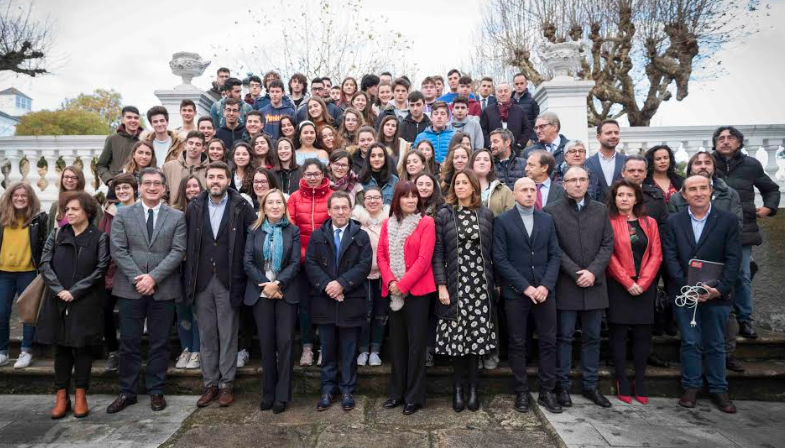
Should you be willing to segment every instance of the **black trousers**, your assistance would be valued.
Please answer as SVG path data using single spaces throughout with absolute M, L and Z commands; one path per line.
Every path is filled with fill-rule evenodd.
M 243 304 L 240 307 L 240 322 L 238 336 L 238 350 L 246 350 L 250 355 L 253 344 L 253 334 L 258 331 L 256 322 L 255 321 L 255 312 L 252 307 Z
M 333 394 L 338 390 L 343 394 L 353 394 L 357 384 L 357 365 L 358 343 L 361 327 L 337 327 L 333 324 L 318 325 L 321 342 L 322 365 L 321 372 L 321 394 Z M 341 378 L 339 384 L 338 375 L 338 358 L 339 354 L 341 359 Z
M 174 300 L 156 301 L 152 296 L 145 296 L 139 299 L 131 299 L 119 298 L 120 321 L 121 325 L 120 360 L 118 375 L 120 393 L 130 397 L 136 397 L 138 390 L 139 371 L 141 363 L 141 343 L 145 319 L 147 319 L 149 346 L 148 360 L 145 372 L 145 386 L 149 395 L 163 394 L 169 360 L 169 333 L 174 321 L 175 309 Z
M 55 388 L 58 390 L 63 389 L 70 390 L 71 379 L 73 370 L 74 383 L 76 388 L 84 389 L 88 389 L 92 364 L 92 351 L 90 346 L 76 348 L 57 345 L 55 349 Z
M 632 344 L 633 360 L 635 371 L 635 393 L 639 396 L 646 396 L 645 386 L 644 382 L 648 357 L 650 353 L 651 325 L 645 324 L 611 324 L 609 328 L 609 343 L 615 364 L 615 378 L 618 383 L 619 394 L 628 396 L 632 394 L 632 389 L 626 374 L 627 336 L 630 329 L 632 334 Z
M 277 401 L 284 402 L 291 402 L 291 390 L 293 366 L 293 346 L 294 332 L 297 315 L 297 305 L 293 305 L 282 299 L 273 299 L 261 298 L 252 308 L 257 328 L 262 358 L 263 376 L 263 401 L 270 403 Z
M 406 403 L 424 405 L 426 396 L 426 351 L 428 328 L 428 316 L 430 305 L 430 295 L 424 296 L 410 296 L 405 299 L 404 306 L 399 311 L 389 311 L 390 329 L 390 342 L 392 350 L 392 367 L 390 385 L 390 398 L 403 399 Z
M 551 294 L 545 302 L 535 305 L 528 297 L 522 296 L 518 298 L 504 300 L 506 308 L 507 326 L 509 330 L 509 361 L 513 374 L 513 388 L 515 393 L 528 392 L 527 371 L 527 337 L 530 315 L 536 324 L 539 344 L 539 354 L 538 387 L 540 391 L 554 391 L 556 379 L 556 345 L 557 323 L 556 301 Z
M 453 382 L 454 386 L 462 386 L 468 378 L 468 385 L 479 386 L 479 370 L 478 363 L 481 356 L 473 354 L 468 356 L 456 357 L 452 357 L 453 371 Z
M 111 294 L 111 290 L 108 290 L 109 293 L 104 303 L 104 336 L 105 348 L 107 352 L 114 352 L 119 350 L 119 345 L 117 335 L 117 328 L 115 323 L 114 310 L 117 303 L 117 297 Z

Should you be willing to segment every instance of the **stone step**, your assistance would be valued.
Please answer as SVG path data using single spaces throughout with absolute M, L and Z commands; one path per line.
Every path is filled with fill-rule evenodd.
M 746 371 L 742 373 L 728 372 L 731 396 L 735 399 L 773 401 L 785 401 L 785 360 L 743 362 Z M 0 368 L 0 390 L 10 394 L 51 393 L 54 374 L 53 359 L 37 359 L 30 368 L 18 370 L 13 368 L 11 363 Z M 647 372 L 647 387 L 649 396 L 676 397 L 680 395 L 680 366 L 676 364 L 667 369 L 648 367 Z M 385 396 L 390 376 L 390 363 L 377 367 L 363 366 L 359 368 L 359 393 L 375 396 Z M 201 390 L 201 370 L 186 370 L 176 369 L 171 366 L 168 371 L 166 394 L 199 394 Z M 437 365 L 428 370 L 428 393 L 437 396 L 450 394 L 452 386 L 452 372 L 448 359 L 437 357 Z M 320 380 L 320 367 L 294 367 L 294 394 L 318 397 Z M 512 372 L 503 361 L 496 370 L 481 370 L 482 389 L 495 393 L 511 393 Z M 91 393 L 117 394 L 117 373 L 104 373 L 104 361 L 98 360 L 93 363 Z M 262 372 L 260 361 L 256 357 L 246 367 L 238 369 L 236 385 L 238 391 L 249 390 L 256 392 L 260 391 Z M 613 395 L 613 371 L 603 364 L 599 372 L 601 390 L 608 395 Z M 536 391 L 537 367 L 533 364 L 528 370 L 531 391 Z M 574 368 L 570 375 L 574 378 L 573 393 L 580 393 L 580 368 Z M 144 382 L 143 372 L 140 376 L 140 383 Z

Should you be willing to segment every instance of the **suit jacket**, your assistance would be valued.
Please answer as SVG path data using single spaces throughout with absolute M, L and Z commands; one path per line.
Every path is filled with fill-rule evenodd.
M 548 193 L 545 206 L 552 204 L 566 196 L 566 194 L 562 185 L 555 182 L 551 181 L 551 184 Z
M 596 194 L 596 200 L 605 203 L 607 198 L 608 191 L 610 187 L 607 183 L 599 159 L 599 151 L 586 160 L 584 167 L 590 171 L 592 175 L 596 177 L 599 190 Z M 621 176 L 621 172 L 626 159 L 626 155 L 617 152 L 615 159 L 615 165 L 613 177 L 613 181 L 618 180 Z
M 248 231 L 244 255 L 244 266 L 247 277 L 247 284 L 245 290 L 244 305 L 254 306 L 260 299 L 262 288 L 257 285 L 270 281 L 265 272 L 264 249 L 264 242 L 267 234 L 261 227 Z M 283 245 L 283 257 L 280 271 L 276 278 L 283 294 L 283 300 L 291 304 L 299 304 L 298 278 L 300 265 L 300 232 L 297 226 L 290 224 L 282 229 Z
M 741 258 L 741 237 L 736 216 L 731 213 L 712 207 L 701 234 L 700 240 L 696 243 L 688 208 L 671 215 L 668 219 L 668 231 L 669 237 L 662 239 L 664 255 L 664 261 L 667 265 L 667 272 L 671 279 L 671 294 L 675 296 L 686 283 L 689 260 L 694 258 L 709 261 L 724 263 L 718 289 L 722 296 L 705 304 L 731 306 L 732 302 L 729 298 L 739 274 Z
M 556 165 L 557 167 L 564 162 L 564 150 L 566 146 L 569 142 L 569 139 L 563 135 L 559 133 L 560 141 L 559 145 L 552 154 L 556 161 Z M 537 142 L 524 149 L 522 155 L 524 158 L 528 158 L 531 152 L 537 150 L 547 150 L 546 145 L 540 142 Z M 557 172 L 555 169 L 551 176 L 553 179 Z
M 534 223 L 531 237 L 527 232 L 517 206 L 496 218 L 494 228 L 494 245 L 493 254 L 495 270 L 499 278 L 502 296 L 506 299 L 529 299 L 522 296 L 523 292 L 530 286 L 546 286 L 550 296 L 554 295 L 561 261 L 561 253 L 552 216 L 535 209 L 533 217 Z
M 135 299 L 141 298 L 134 285 L 134 278 L 145 273 L 150 274 L 156 283 L 153 299 L 158 300 L 171 300 L 180 297 L 182 292 L 179 274 L 179 269 L 185 257 L 187 240 L 185 214 L 162 203 L 151 239 L 147 235 L 146 218 L 141 200 L 134 205 L 120 209 L 114 219 L 111 232 L 111 255 L 117 266 L 112 293 L 120 298 Z
M 526 147 L 532 133 L 532 128 L 526 113 L 523 108 L 517 105 L 513 105 L 510 110 L 508 115 L 507 128 L 514 135 L 513 151 L 519 152 Z M 490 148 L 490 133 L 494 130 L 502 128 L 502 123 L 498 103 L 486 108 L 483 112 L 480 118 L 480 122 L 486 148 Z

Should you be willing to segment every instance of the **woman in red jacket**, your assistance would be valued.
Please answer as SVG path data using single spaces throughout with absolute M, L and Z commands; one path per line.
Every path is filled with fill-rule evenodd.
M 290 195 L 287 205 L 292 224 L 300 228 L 301 256 L 301 264 L 303 264 L 307 247 L 314 230 L 319 228 L 328 217 L 328 200 L 334 191 L 330 188 L 330 181 L 327 177 L 326 167 L 316 158 L 305 160 L 301 168 L 301 177 L 299 189 Z M 301 330 L 302 353 L 300 361 L 300 366 L 309 366 L 313 364 L 313 340 L 310 310 L 310 292 L 311 286 L 304 272 L 298 278 L 301 283 L 300 288 L 302 294 L 299 306 L 299 318 Z
M 426 353 L 428 313 L 430 306 L 429 295 L 436 290 L 431 263 L 436 240 L 434 220 L 425 214 L 423 202 L 415 185 L 411 182 L 403 182 L 396 185 L 391 206 L 391 217 L 382 225 L 377 258 L 382 280 L 382 295 L 390 298 L 390 340 L 392 356 L 392 372 L 390 384 L 390 398 L 382 405 L 389 409 L 404 403 L 403 415 L 412 415 L 425 404 L 426 378 Z
M 608 268 L 608 286 L 609 306 L 607 314 L 610 329 L 609 342 L 615 363 L 615 375 L 618 399 L 629 404 L 633 393 L 638 401 L 643 404 L 648 402 L 644 383 L 646 364 L 648 358 L 653 320 L 657 273 L 662 261 L 662 252 L 657 223 L 653 218 L 645 216 L 642 191 L 640 186 L 621 178 L 613 184 L 610 190 L 608 205 L 614 236 L 614 249 Z M 627 336 L 630 329 L 632 336 L 635 380 L 631 386 L 626 375 L 626 358 Z

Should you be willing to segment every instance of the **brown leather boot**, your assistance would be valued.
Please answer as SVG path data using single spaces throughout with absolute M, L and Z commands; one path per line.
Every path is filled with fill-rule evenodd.
M 71 405 L 70 398 L 68 394 L 67 389 L 58 389 L 56 395 L 56 401 L 54 406 L 51 411 L 51 419 L 59 419 L 64 417 L 70 409 Z
M 88 404 L 86 400 L 86 389 L 77 388 L 75 391 L 74 417 L 79 418 L 86 417 L 89 413 L 89 408 Z

